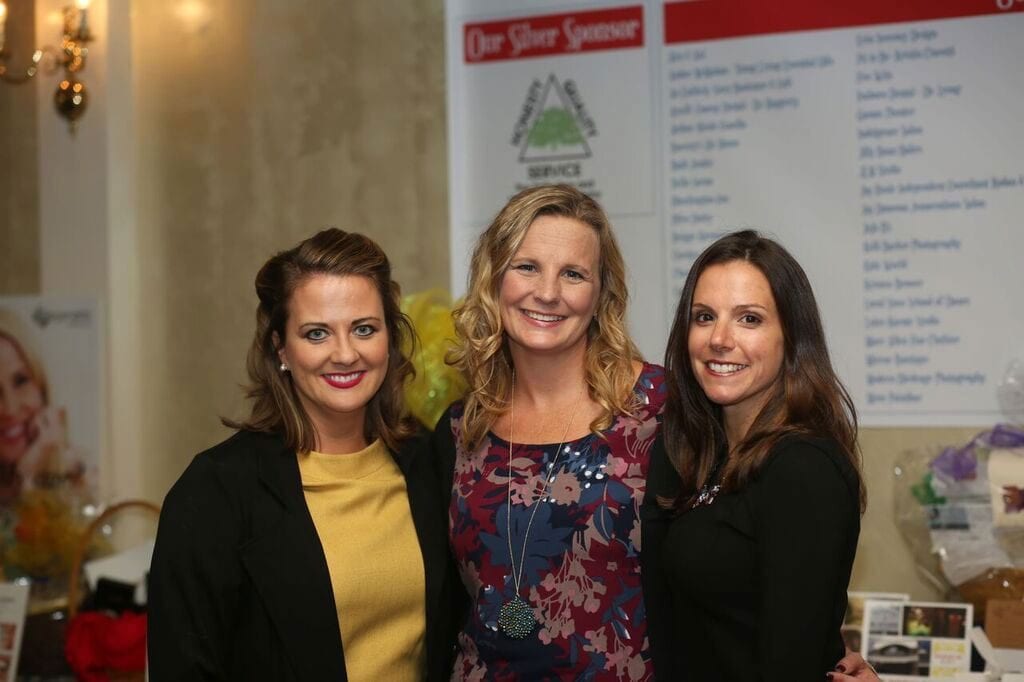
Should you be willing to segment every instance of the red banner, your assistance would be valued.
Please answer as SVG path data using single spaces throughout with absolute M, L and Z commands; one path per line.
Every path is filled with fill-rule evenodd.
M 519 18 L 482 23 L 466 24 L 463 31 L 465 63 L 472 63 L 578 53 L 592 51 L 642 47 L 644 39 L 642 6 L 628 7 Z
M 677 43 L 789 32 L 844 28 L 880 24 L 913 22 L 1007 13 L 1024 11 L 1024 0 L 861 0 L 850 2 L 830 2 L 826 0 L 694 0 L 664 4 L 665 43 Z

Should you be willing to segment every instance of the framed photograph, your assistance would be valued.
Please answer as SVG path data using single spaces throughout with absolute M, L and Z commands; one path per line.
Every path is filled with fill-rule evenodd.
M 863 624 L 864 620 L 864 606 L 867 599 L 890 601 L 909 601 L 909 594 L 901 593 L 850 591 L 848 595 L 848 604 L 841 631 L 845 643 L 848 649 L 858 653 L 862 652 L 862 645 L 864 638 Z
M 863 631 L 864 635 L 862 654 L 875 668 L 882 680 L 952 680 L 958 672 L 969 672 L 971 647 L 968 635 L 973 623 L 973 607 L 968 604 L 881 600 L 868 598 L 864 603 Z

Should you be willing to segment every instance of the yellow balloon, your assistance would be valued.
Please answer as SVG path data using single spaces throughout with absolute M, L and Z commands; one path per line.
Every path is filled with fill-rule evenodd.
M 451 316 L 452 306 L 450 295 L 439 288 L 404 296 L 401 303 L 402 311 L 411 319 L 419 338 L 419 346 L 411 357 L 416 373 L 415 377 L 407 382 L 405 388 L 406 403 L 411 413 L 428 428 L 433 429 L 445 409 L 453 402 L 461 398 L 467 389 L 467 385 L 460 372 L 445 363 L 445 358 L 449 350 L 454 346 L 455 332 Z

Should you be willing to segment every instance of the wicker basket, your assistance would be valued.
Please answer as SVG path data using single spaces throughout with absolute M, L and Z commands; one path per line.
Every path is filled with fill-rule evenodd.
M 98 531 L 117 516 L 128 511 L 142 511 L 158 517 L 160 509 L 157 505 L 141 500 L 128 500 L 109 507 L 88 525 L 80 537 L 72 557 L 68 594 L 68 619 L 72 619 L 78 613 L 83 596 L 83 588 L 82 565 Z M 112 670 L 107 672 L 111 681 L 144 681 L 144 671 L 116 671 Z

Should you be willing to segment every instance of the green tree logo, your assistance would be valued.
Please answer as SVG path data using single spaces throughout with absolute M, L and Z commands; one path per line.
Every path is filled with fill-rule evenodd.
M 583 138 L 571 113 L 563 108 L 553 107 L 545 110 L 537 119 L 529 134 L 528 145 L 532 147 L 549 147 L 554 149 L 560 146 L 573 146 L 583 143 Z
M 538 97 L 539 80 L 535 79 L 531 82 L 513 138 L 513 144 L 519 147 L 519 161 L 525 163 L 574 160 L 590 158 L 591 152 L 586 138 L 594 133 L 592 120 L 588 117 L 580 118 L 581 112 L 585 113 L 585 107 L 574 82 L 571 98 L 555 75 L 551 73 Z

